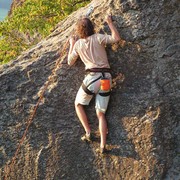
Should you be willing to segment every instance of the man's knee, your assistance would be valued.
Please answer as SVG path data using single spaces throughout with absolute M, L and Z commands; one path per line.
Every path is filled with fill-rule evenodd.
M 105 113 L 101 111 L 97 110 L 96 111 L 96 112 L 98 119 L 101 119 L 105 117 Z

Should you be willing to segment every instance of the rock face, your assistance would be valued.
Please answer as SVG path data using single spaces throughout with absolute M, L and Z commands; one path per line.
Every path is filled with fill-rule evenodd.
M 100 179 L 173 179 L 179 179 L 180 159 L 178 155 L 180 149 L 179 122 L 180 96 L 179 89 L 180 71 L 179 54 L 180 49 L 179 42 L 180 34 L 178 20 L 178 0 L 167 1 L 161 0 L 121 0 L 117 1 L 109 0 L 93 0 L 91 4 L 74 13 L 65 20 L 59 23 L 51 35 L 10 63 L 0 67 L 0 164 L 0 177 L 8 179 L 75 179 L 79 180 Z M 111 12 L 122 38 L 118 44 L 107 47 L 108 56 L 113 71 L 114 85 L 107 115 L 109 131 L 107 143 L 108 153 L 102 156 L 97 154 L 96 150 L 99 146 L 98 123 L 95 113 L 93 102 L 86 108 L 91 126 L 95 137 L 93 142 L 89 144 L 81 142 L 80 137 L 84 132 L 74 110 L 74 98 L 83 78 L 84 72 L 84 67 L 80 60 L 75 66 L 69 67 L 66 63 L 67 47 L 63 44 L 67 44 L 67 37 L 74 33 L 73 29 L 76 21 L 81 15 L 85 14 L 92 3 L 95 8 L 90 18 L 95 22 L 97 31 L 105 33 L 111 33 L 104 21 L 104 16 L 107 12 Z M 25 130 L 30 123 L 25 139 L 22 139 Z M 32 119 L 32 114 L 37 105 L 38 109 Z M 19 141 L 21 145 L 17 151 Z M 42 92 L 45 87 L 46 91 Z

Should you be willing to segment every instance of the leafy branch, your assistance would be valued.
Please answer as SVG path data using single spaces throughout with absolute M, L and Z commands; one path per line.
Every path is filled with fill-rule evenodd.
M 9 17 L 7 17 L 4 22 L 0 22 L 0 64 L 6 63 L 14 58 L 20 54 L 24 50 L 28 48 L 38 42 L 43 36 L 43 38 L 50 34 L 51 30 L 55 27 L 57 23 L 65 18 L 74 11 L 83 6 L 84 6 L 90 2 L 90 0 L 50 0 L 52 1 L 46 0 L 26 0 L 22 5 L 14 9 Z

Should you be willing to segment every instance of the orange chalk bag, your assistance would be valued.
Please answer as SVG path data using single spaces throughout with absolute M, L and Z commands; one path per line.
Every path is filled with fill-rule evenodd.
M 102 78 L 100 81 L 101 84 L 100 89 L 103 91 L 109 91 L 110 89 L 110 79 L 106 78 Z

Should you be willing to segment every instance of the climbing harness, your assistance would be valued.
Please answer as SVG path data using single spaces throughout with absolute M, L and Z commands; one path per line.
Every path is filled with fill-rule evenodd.
M 103 74 L 99 76 L 99 77 L 92 81 L 87 85 L 86 86 L 83 82 L 82 84 L 82 86 L 81 84 L 83 90 L 89 95 L 94 95 L 95 93 L 89 90 L 88 87 L 92 84 L 100 79 L 100 89 L 102 92 L 97 93 L 102 96 L 109 96 L 111 91 L 110 86 L 110 79 L 106 78 L 105 75 L 106 72 L 111 73 L 111 70 L 108 68 L 91 68 L 93 69 L 88 69 L 86 70 L 86 74 L 88 74 L 92 72 L 98 73 L 102 73 Z
M 91 91 L 88 89 L 89 86 L 98 80 L 101 79 L 102 76 L 99 76 L 99 77 L 88 84 L 87 87 L 83 82 L 82 85 L 81 85 L 83 90 L 89 95 L 93 95 L 95 93 Z

